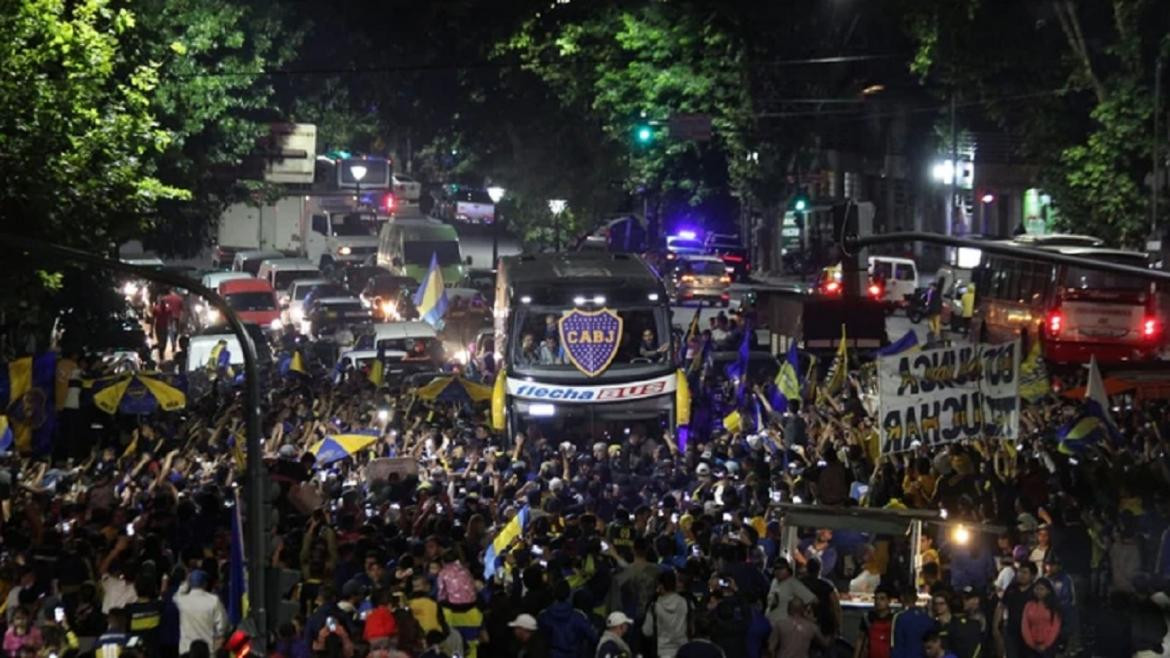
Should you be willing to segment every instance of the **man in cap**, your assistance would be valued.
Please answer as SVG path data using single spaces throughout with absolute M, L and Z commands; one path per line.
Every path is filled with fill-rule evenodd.
M 547 641 L 543 634 L 539 631 L 537 621 L 531 614 L 520 614 L 507 625 L 512 629 L 519 646 L 516 654 L 516 658 L 549 658 L 549 651 Z
M 817 603 L 817 596 L 797 578 L 793 574 L 790 563 L 784 558 L 778 558 L 773 567 L 774 578 L 770 585 L 767 595 L 767 607 L 766 611 L 770 621 L 774 625 L 782 619 L 786 618 L 788 613 L 788 603 L 793 599 L 799 599 L 808 604 Z
M 595 656 L 597 658 L 632 658 L 633 654 L 624 637 L 633 623 L 632 619 L 619 610 L 609 614 L 606 620 L 606 630 L 602 635 Z
M 207 591 L 208 574 L 201 570 L 193 570 L 188 577 L 188 582 L 180 588 L 172 598 L 179 613 L 180 632 L 179 647 L 179 654 L 187 654 L 193 641 L 200 640 L 206 642 L 209 647 L 217 647 L 228 630 L 227 616 L 223 605 L 218 596 Z

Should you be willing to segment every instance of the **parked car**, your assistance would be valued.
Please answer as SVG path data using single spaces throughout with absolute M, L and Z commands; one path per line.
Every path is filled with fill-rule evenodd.
M 407 175 L 399 173 L 392 174 L 393 188 L 393 192 L 399 203 L 418 204 L 421 197 L 422 186 L 418 181 Z

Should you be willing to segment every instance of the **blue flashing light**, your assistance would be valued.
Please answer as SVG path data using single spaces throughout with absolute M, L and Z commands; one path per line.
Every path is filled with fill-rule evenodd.
M 677 232 L 677 237 L 688 240 L 695 240 L 697 235 L 695 231 L 691 230 L 681 230 Z

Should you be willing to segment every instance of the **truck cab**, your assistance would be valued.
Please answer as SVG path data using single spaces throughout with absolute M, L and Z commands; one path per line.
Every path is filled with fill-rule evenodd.
M 307 229 L 303 232 L 305 256 L 309 261 L 318 265 L 322 271 L 330 271 L 339 264 L 358 264 L 378 250 L 378 240 L 375 229 L 378 220 L 373 214 L 348 210 L 344 211 L 324 211 L 312 214 L 309 218 Z

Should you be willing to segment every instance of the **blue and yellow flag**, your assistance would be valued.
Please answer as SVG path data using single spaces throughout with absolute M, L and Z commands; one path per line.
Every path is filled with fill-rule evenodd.
M 1057 434 L 1059 452 L 1068 455 L 1079 455 L 1089 448 L 1103 441 L 1108 441 L 1115 444 L 1121 437 L 1095 400 L 1088 399 L 1083 402 L 1079 415 L 1060 429 Z
M 795 341 L 793 341 L 774 381 L 782 402 L 778 407 L 773 400 L 774 410 L 780 414 L 787 410 L 789 400 L 799 400 L 801 396 L 801 387 L 798 372 L 799 358 Z
M 7 416 L 0 414 L 0 453 L 6 453 L 12 450 L 14 442 L 14 437 L 12 429 L 9 424 Z
M 691 322 L 680 343 L 677 363 L 683 363 L 686 359 L 687 351 L 691 340 L 699 333 L 700 317 L 702 309 L 700 305 L 696 310 Z
M 243 530 L 238 490 L 235 491 L 235 503 L 231 511 L 231 528 L 228 584 L 229 588 L 228 615 L 230 623 L 234 626 L 239 624 L 249 613 L 248 586 Z
M 1030 402 L 1035 402 L 1049 395 L 1052 391 L 1051 383 L 1044 358 L 1041 340 L 1037 337 L 1032 342 L 1029 352 L 1020 364 L 1019 392 L 1020 397 Z
M 303 356 L 299 350 L 293 352 L 290 359 L 288 371 L 292 373 L 303 375 L 308 375 L 308 372 L 305 366 Z
M 689 425 L 691 414 L 691 396 L 689 384 L 685 373 L 680 368 L 676 372 L 676 426 L 685 426 Z
M 520 537 L 529 522 L 530 512 L 529 506 L 525 505 L 516 514 L 499 532 L 488 547 L 484 556 L 484 574 L 485 580 L 489 580 L 493 577 L 497 570 L 496 562 L 513 542 Z
M 892 356 L 917 349 L 919 345 L 918 337 L 914 329 L 909 329 L 900 339 L 877 350 L 876 356 L 881 357 Z
M 50 451 L 56 419 L 54 397 L 56 386 L 56 356 L 51 352 L 32 357 L 25 357 L 9 362 L 5 368 L 0 368 L 0 401 L 6 405 L 8 422 L 16 451 L 25 454 L 29 453 L 44 454 Z
M 420 319 L 433 326 L 438 327 L 448 307 L 448 302 L 441 269 L 438 263 L 437 256 L 433 251 L 429 269 L 413 300 L 418 311 Z
M 385 366 L 384 362 L 385 356 L 385 343 L 379 343 L 376 356 L 368 371 L 368 380 L 377 388 L 384 386 L 384 374 Z

